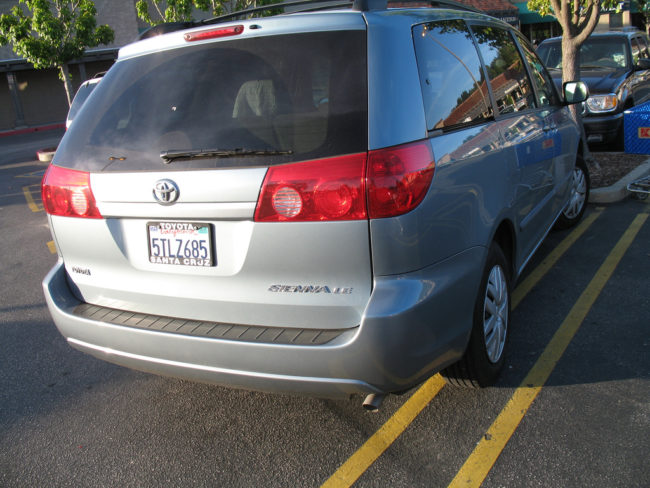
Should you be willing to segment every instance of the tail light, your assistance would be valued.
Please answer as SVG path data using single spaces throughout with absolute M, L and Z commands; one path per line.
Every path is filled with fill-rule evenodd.
M 87 218 L 93 218 L 98 219 L 102 217 L 96 206 L 96 202 L 90 186 L 90 173 L 83 172 L 50 165 L 44 176 L 42 184 L 42 198 L 45 210 L 48 214 L 60 216 Z
M 254 220 L 261 222 L 358 220 L 367 218 L 364 176 L 367 153 L 360 153 L 338 157 L 271 167 L 268 171 L 259 197 Z
M 427 141 L 421 141 L 415 143 L 372 151 L 369 153 L 367 174 L 368 188 L 368 211 L 370 219 L 392 217 L 404 214 L 412 210 L 420 204 L 428 190 L 434 174 L 435 164 L 431 150 Z
M 434 172 L 435 165 L 428 141 L 415 143 L 363 153 L 271 167 L 268 171 L 260 193 L 255 214 L 255 222 L 282 222 L 353 220 L 392 217 L 407 213 L 419 205 L 428 191 Z

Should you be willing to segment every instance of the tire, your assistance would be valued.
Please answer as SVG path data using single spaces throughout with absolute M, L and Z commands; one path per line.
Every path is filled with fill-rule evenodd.
M 458 386 L 475 388 L 491 386 L 495 383 L 504 365 L 510 314 L 510 268 L 501 248 L 494 242 L 489 249 L 488 256 L 474 308 L 472 329 L 468 346 L 461 360 L 444 369 L 441 373 L 448 383 Z
M 569 201 L 556 223 L 555 227 L 558 229 L 567 229 L 577 224 L 581 219 L 586 209 L 588 203 L 590 188 L 590 179 L 588 169 L 582 157 L 578 155 L 573 174 L 573 181 Z

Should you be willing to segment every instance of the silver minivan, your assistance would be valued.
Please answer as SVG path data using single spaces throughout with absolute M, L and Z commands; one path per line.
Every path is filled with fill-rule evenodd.
M 589 185 L 578 129 L 566 106 L 586 99 L 584 84 L 568 83 L 561 98 L 530 44 L 510 25 L 456 5 L 433 8 L 391 9 L 383 2 L 358 2 L 349 8 L 294 13 L 246 20 L 218 19 L 125 46 L 64 138 L 43 180 L 43 197 L 59 259 L 44 281 L 45 296 L 55 324 L 71 346 L 105 360 L 144 371 L 241 388 L 340 397 L 402 392 L 440 371 L 454 383 L 478 386 L 492 385 L 503 365 L 509 326 L 510 291 L 526 263 L 553 225 L 568 226 L 579 220 L 586 206 Z

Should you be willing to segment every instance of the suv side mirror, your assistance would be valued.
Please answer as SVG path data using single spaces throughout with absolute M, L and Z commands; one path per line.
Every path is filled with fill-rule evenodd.
M 581 81 L 572 81 L 563 83 L 563 93 L 564 99 L 566 104 L 574 104 L 584 102 L 589 97 L 589 93 L 587 85 Z
M 650 59 L 644 58 L 640 58 L 637 62 L 635 66 L 635 70 L 646 70 L 650 69 Z

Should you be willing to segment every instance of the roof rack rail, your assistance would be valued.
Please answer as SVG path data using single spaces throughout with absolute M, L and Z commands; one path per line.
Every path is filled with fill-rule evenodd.
M 265 5 L 246 9 L 203 20 L 197 22 L 197 25 L 214 24 L 228 21 L 253 14 L 266 11 L 280 8 L 285 9 L 288 7 L 299 7 L 308 5 L 308 7 L 303 9 L 298 8 L 289 12 L 282 13 L 296 13 L 331 9 L 349 6 L 353 4 L 352 0 L 342 1 L 312 0 L 291 0 L 288 1 Z

